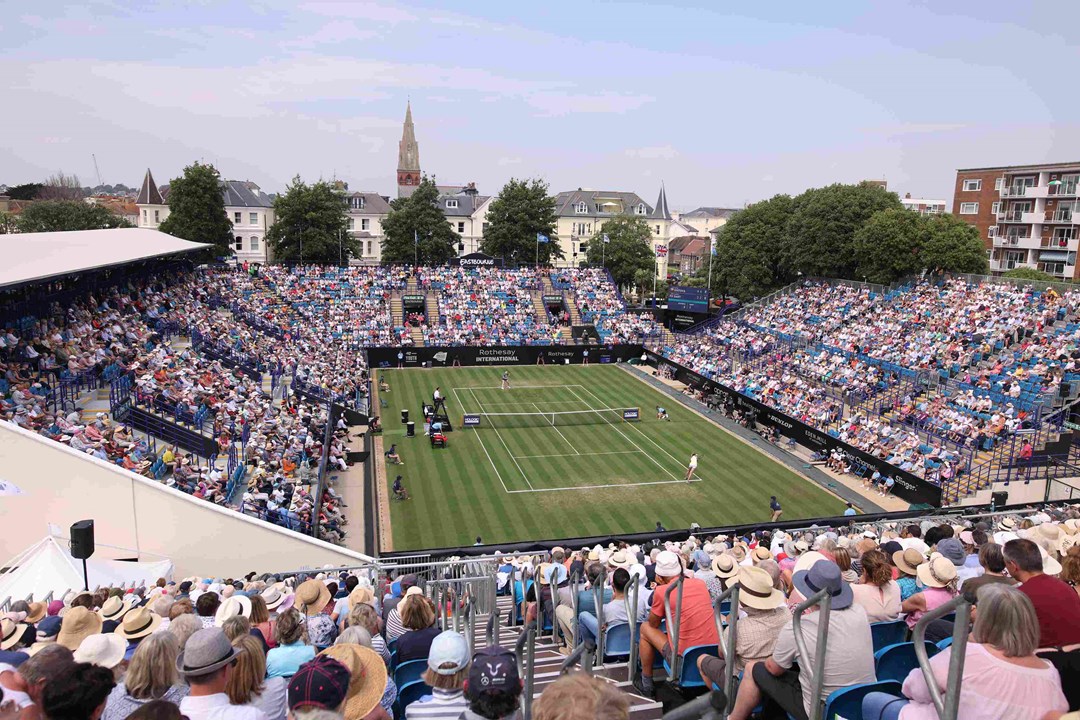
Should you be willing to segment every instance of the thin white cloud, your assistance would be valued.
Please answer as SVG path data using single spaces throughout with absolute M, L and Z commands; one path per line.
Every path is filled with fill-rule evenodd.
M 556 116 L 564 116 L 576 114 L 607 113 L 621 114 L 638 109 L 654 100 L 652 96 L 604 92 L 596 94 L 542 91 L 527 94 L 526 99 L 528 104 L 542 111 L 541 115 Z
M 630 148 L 624 151 L 627 156 L 640 159 L 651 160 L 655 160 L 662 159 L 667 160 L 675 158 L 679 155 L 679 151 L 671 145 L 664 145 L 662 146 L 651 146 L 635 148 Z
M 362 0 L 358 2 L 311 2 L 300 5 L 298 9 L 300 13 L 305 13 L 336 18 L 346 18 L 391 25 L 412 22 L 417 19 L 415 15 L 401 8 Z

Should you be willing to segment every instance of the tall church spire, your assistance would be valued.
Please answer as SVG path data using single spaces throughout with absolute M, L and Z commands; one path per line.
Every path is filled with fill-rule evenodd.
M 399 144 L 399 158 L 397 172 L 398 196 L 405 197 L 410 196 L 420 182 L 421 175 L 418 144 L 415 137 L 415 133 L 411 110 L 411 102 L 408 102 L 403 128 L 402 138 Z
M 672 218 L 668 205 L 665 188 L 662 182 L 661 187 L 657 202 L 652 215 L 652 218 L 662 220 L 671 220 Z

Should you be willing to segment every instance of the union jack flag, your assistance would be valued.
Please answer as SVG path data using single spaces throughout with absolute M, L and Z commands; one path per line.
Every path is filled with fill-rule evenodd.
M 667 245 L 656 245 L 656 255 L 658 258 L 662 257 L 666 257 L 668 250 Z

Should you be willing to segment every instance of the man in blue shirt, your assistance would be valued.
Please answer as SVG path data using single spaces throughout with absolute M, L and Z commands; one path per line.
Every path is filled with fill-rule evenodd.
M 853 516 L 857 514 L 857 512 L 853 506 L 851 502 L 846 503 L 846 508 L 843 514 L 845 516 Z

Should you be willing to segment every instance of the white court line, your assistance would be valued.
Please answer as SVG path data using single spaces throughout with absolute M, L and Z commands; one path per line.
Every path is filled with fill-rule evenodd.
M 491 457 L 481 437 L 477 433 L 477 437 L 489 461 L 496 473 L 501 485 L 503 486 L 505 492 L 510 492 L 502 478 L 501 475 Z M 464 407 L 456 388 L 453 390 L 460 407 Z
M 517 386 L 513 386 L 510 391 L 518 389 L 542 389 L 549 390 L 567 386 L 559 385 L 519 385 Z M 471 387 L 472 386 L 461 389 L 478 390 L 502 390 L 501 386 L 481 386 Z
M 654 457 L 647 453 L 636 443 L 625 434 L 619 427 L 609 420 L 605 418 L 606 422 L 635 447 L 677 482 L 682 482 L 666 468 L 663 467 Z M 566 386 L 574 395 L 592 410 L 595 410 L 590 403 L 580 396 L 572 388 L 576 386 Z M 587 391 L 586 387 L 582 389 Z M 583 387 L 579 385 L 575 387 Z
M 550 427 L 555 430 L 571 449 L 574 450 L 576 455 L 581 455 L 580 451 L 578 451 L 560 430 L 556 426 L 553 421 Z M 539 407 L 536 403 L 532 403 L 533 407 L 535 407 L 537 411 L 543 414 Z
M 571 491 L 595 489 L 605 489 L 615 487 L 633 487 L 655 485 L 676 484 L 685 485 L 687 481 L 681 480 L 667 480 L 663 481 L 656 481 L 608 484 L 554 488 L 546 488 L 506 491 L 511 494 L 522 493 L 555 492 L 560 491 Z M 694 479 L 690 482 L 701 482 L 701 479 Z
M 518 462 L 516 458 L 510 450 L 498 430 L 493 424 L 491 427 L 495 432 L 500 441 L 503 445 L 507 453 L 512 459 L 525 480 L 526 484 L 532 489 L 531 483 Z M 478 404 L 482 412 L 486 413 L 486 411 L 476 395 L 474 389 L 469 388 L 475 400 Z
M 529 404 L 524 401 L 490 402 L 486 403 L 487 406 L 503 406 L 501 405 L 519 406 L 525 404 Z M 543 400 L 544 404 L 567 404 L 580 405 L 580 401 L 557 401 Z
M 577 454 L 582 457 L 603 456 L 634 456 L 643 452 L 639 450 L 615 450 L 608 452 L 586 452 L 584 453 L 578 452 L 571 454 L 554 454 L 554 456 L 514 456 L 519 460 L 530 460 L 533 458 L 571 458 Z
M 676 462 L 682 465 L 681 461 L 670 453 L 664 448 L 633 424 L 631 422 L 630 426 L 661 451 Z M 578 385 L 577 387 L 581 387 L 584 392 L 586 392 L 599 401 L 603 402 L 598 396 L 586 387 Z

